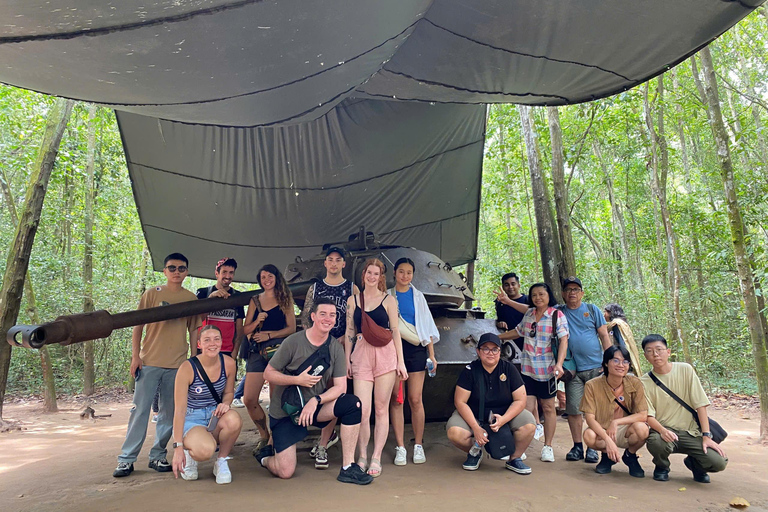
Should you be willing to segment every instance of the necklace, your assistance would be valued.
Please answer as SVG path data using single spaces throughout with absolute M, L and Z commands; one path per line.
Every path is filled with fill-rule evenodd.
M 623 386 L 623 380 L 618 386 L 614 387 L 612 387 L 612 390 L 615 392 L 620 388 Z

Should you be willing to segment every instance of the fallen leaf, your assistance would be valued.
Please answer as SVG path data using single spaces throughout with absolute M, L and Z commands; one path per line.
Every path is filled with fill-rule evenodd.
M 612 499 L 618 499 L 617 497 L 609 495 L 608 497 Z
M 730 506 L 735 508 L 744 509 L 750 506 L 749 502 L 744 499 L 740 497 L 734 497 L 729 503 Z
M 686 487 L 682 487 L 677 490 L 681 492 L 688 490 L 686 488 Z

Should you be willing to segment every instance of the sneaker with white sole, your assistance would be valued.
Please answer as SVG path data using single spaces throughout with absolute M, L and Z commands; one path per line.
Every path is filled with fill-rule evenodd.
M 395 453 L 394 464 L 397 466 L 405 466 L 407 463 L 407 452 L 405 447 L 401 446 L 397 446 L 395 449 Z
M 417 443 L 414 447 L 413 460 L 414 464 L 422 464 L 426 462 L 426 459 L 424 451 L 423 446 Z
M 184 450 L 185 460 L 185 465 L 181 474 L 182 478 L 190 481 L 198 479 L 198 463 L 190 455 L 188 450 Z
M 540 424 L 537 424 L 535 428 L 534 439 L 539 440 L 544 436 L 544 430 L 543 425 L 539 423 Z
M 231 483 L 232 479 L 231 471 L 228 466 L 228 463 L 226 458 L 219 457 L 214 464 L 213 469 L 213 473 L 216 478 L 216 484 L 227 484 Z
M 154 423 L 158 423 L 158 416 L 160 416 L 156 413 L 152 415 L 151 422 Z
M 546 462 L 555 462 L 555 459 L 553 449 L 551 446 L 546 445 L 542 448 L 541 455 L 541 461 Z
M 329 465 L 327 454 L 327 448 L 320 446 L 318 446 L 315 459 L 315 468 L 321 470 L 328 469 Z
M 245 407 L 245 405 L 241 398 L 234 398 L 231 404 L 232 409 L 233 408 L 241 408 Z
M 330 448 L 334 445 L 338 443 L 339 439 L 339 436 L 335 430 L 334 430 L 331 435 L 330 439 L 326 445 L 326 450 Z M 319 439 L 313 446 L 309 453 L 310 458 L 316 458 L 317 452 L 319 445 Z

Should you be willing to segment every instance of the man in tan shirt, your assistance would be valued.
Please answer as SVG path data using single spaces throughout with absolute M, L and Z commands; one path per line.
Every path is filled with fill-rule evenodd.
M 142 342 L 145 325 L 138 325 L 133 328 L 130 373 L 136 382 L 133 403 L 125 439 L 113 477 L 124 477 L 131 474 L 146 436 L 152 400 L 156 390 L 160 392 L 159 411 L 154 444 L 149 454 L 149 467 L 159 472 L 168 472 L 172 469 L 166 458 L 166 446 L 172 434 L 172 425 L 174 410 L 174 385 L 177 369 L 188 356 L 190 346 L 187 340 L 187 332 L 191 341 L 195 343 L 199 317 L 195 316 L 147 324 L 146 333 Z M 173 253 L 165 258 L 163 271 L 167 279 L 167 284 L 148 289 L 141 297 L 138 310 L 197 300 L 195 295 L 181 286 L 187 275 L 188 259 L 179 253 Z

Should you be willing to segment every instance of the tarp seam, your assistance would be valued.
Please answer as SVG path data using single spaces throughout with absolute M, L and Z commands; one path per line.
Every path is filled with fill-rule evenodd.
M 44 34 L 20 36 L 12 36 L 0 37 L 0 44 L 14 44 L 18 43 L 55 40 L 65 40 L 85 36 L 99 36 L 111 33 L 134 30 L 153 26 L 186 21 L 198 16 L 215 14 L 262 2 L 265 0 L 243 0 L 233 3 L 165 17 L 113 26 L 90 29 L 81 29 L 74 31 L 51 34 Z
M 146 227 L 160 230 L 207 242 L 222 244 L 235 247 L 261 248 L 266 249 L 305 249 L 315 247 L 322 247 L 323 243 L 303 245 L 265 245 L 247 244 L 235 242 L 229 242 L 198 236 L 164 227 L 146 223 Z M 474 209 L 467 212 L 439 219 L 432 221 L 405 227 L 390 231 L 377 233 L 379 236 L 417 228 L 429 225 L 443 222 L 457 218 L 470 215 L 477 213 L 480 209 Z
M 480 143 L 484 143 L 484 138 L 483 138 L 439 152 L 422 159 L 413 162 L 405 166 L 357 181 L 346 183 L 342 185 L 323 187 L 262 187 L 254 185 L 238 184 L 183 174 L 178 172 L 159 168 L 137 162 L 127 161 L 131 165 L 140 166 L 144 168 L 150 169 L 167 174 L 224 186 L 260 190 L 315 191 L 328 191 L 350 187 L 395 174 L 403 171 L 414 166 L 445 154 L 463 149 Z
M 459 33 L 437 24 L 425 17 L 425 21 L 437 28 L 445 31 L 457 37 L 465 39 L 476 44 L 500 51 L 531 58 L 548 60 L 549 61 L 576 65 L 599 70 L 616 76 L 628 81 L 633 81 L 633 80 L 619 73 L 602 67 L 597 65 L 583 63 L 581 62 L 563 59 L 559 59 L 542 55 L 536 55 L 500 47 L 474 39 Z

